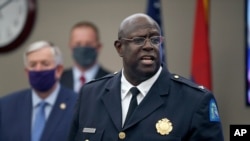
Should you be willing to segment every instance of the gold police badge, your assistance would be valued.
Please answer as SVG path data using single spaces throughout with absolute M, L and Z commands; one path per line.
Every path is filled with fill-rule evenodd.
M 167 135 L 171 132 L 173 128 L 172 123 L 166 118 L 164 118 L 160 120 L 156 123 L 156 128 L 158 133 L 162 135 Z

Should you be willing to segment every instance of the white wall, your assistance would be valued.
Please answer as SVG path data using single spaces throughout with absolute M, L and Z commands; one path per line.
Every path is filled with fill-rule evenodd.
M 107 68 L 113 71 L 118 71 L 121 67 L 121 60 L 115 51 L 113 46 L 113 42 L 117 37 L 117 30 L 120 23 L 125 17 L 131 14 L 139 12 L 145 12 L 146 8 L 146 0 L 75 0 L 71 1 L 67 0 L 38 0 L 38 5 L 37 18 L 34 30 L 30 36 L 20 48 L 12 52 L 4 54 L 0 54 L 0 95 L 5 95 L 9 93 L 29 86 L 23 70 L 22 54 L 26 46 L 30 43 L 34 41 L 43 39 L 50 40 L 59 46 L 64 54 L 65 66 L 68 67 L 72 64 L 71 58 L 67 43 L 69 30 L 74 23 L 81 20 L 91 20 L 99 26 L 104 47 L 99 61 Z M 245 107 L 244 91 L 245 93 L 244 66 L 244 0 L 211 0 L 210 25 L 210 31 L 213 77 L 213 91 L 217 99 L 225 135 L 225 140 L 229 141 L 229 124 L 250 124 L 250 115 L 249 108 Z M 195 0 L 162 0 L 163 7 L 164 31 L 167 43 L 166 53 L 168 66 L 170 71 L 184 76 L 189 78 L 190 70 L 190 63 L 194 18 Z

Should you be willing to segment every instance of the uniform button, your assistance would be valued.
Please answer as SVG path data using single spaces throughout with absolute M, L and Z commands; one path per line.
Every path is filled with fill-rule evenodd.
M 87 141 L 89 141 L 89 139 L 84 140 Z
M 125 132 L 120 132 L 119 135 L 119 139 L 125 139 L 126 135 Z
M 180 77 L 178 75 L 174 75 L 174 78 L 178 79 Z
M 199 89 L 205 89 L 204 86 L 201 85 L 197 87 L 201 88 Z

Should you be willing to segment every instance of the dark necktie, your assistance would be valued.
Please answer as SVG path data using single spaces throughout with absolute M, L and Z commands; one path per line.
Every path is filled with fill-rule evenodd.
M 43 101 L 39 103 L 37 112 L 35 116 L 35 119 L 32 131 L 32 141 L 40 141 L 42 133 L 43 133 L 43 128 L 44 130 L 46 120 L 45 115 L 45 108 L 47 104 L 47 103 Z
M 126 125 L 126 121 L 127 123 L 129 119 L 132 115 L 134 111 L 138 105 L 137 100 L 137 95 L 141 92 L 136 88 L 138 87 L 132 87 L 130 90 L 131 94 L 132 92 L 132 97 L 130 103 L 128 111 L 125 122 Z

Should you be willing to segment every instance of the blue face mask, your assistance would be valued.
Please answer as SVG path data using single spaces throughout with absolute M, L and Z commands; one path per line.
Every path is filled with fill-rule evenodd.
M 81 46 L 73 48 L 73 57 L 74 59 L 81 67 L 86 68 L 90 67 L 92 65 L 96 62 L 97 56 L 97 52 L 95 48 L 90 46 L 86 46 L 82 47 Z
M 55 73 L 56 69 L 51 69 L 51 70 L 35 71 L 29 71 L 29 81 L 31 86 L 36 90 L 40 92 L 45 92 L 51 89 L 55 83 L 56 82 Z

